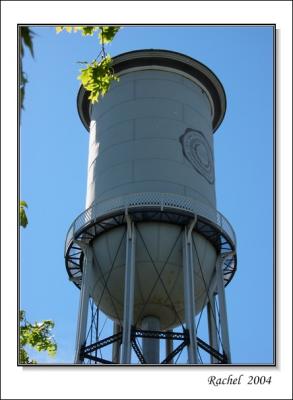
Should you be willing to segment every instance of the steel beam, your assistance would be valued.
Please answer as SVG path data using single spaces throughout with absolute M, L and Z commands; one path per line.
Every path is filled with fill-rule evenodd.
M 215 306 L 215 302 L 214 293 L 210 293 L 209 296 L 209 301 L 207 305 L 208 322 L 209 342 L 210 346 L 216 350 L 218 353 L 219 349 L 218 341 L 217 328 L 216 313 Z M 211 353 L 210 358 L 212 364 L 217 364 L 218 362 L 217 358 L 215 358 Z
M 188 364 L 198 364 L 197 353 L 197 341 L 195 319 L 195 303 L 194 280 L 194 266 L 193 259 L 192 242 L 192 238 L 191 234 L 196 222 L 196 217 L 189 225 L 188 227 L 185 227 L 183 238 L 183 264 L 184 286 L 184 304 L 185 318 L 186 328 L 189 333 L 188 356 Z
M 128 214 L 126 213 L 127 228 L 126 247 L 125 277 L 124 296 L 124 303 L 123 324 L 122 347 L 121 364 L 131 364 L 131 328 L 133 320 L 134 287 L 135 269 L 135 229 L 134 224 L 131 220 Z
M 172 353 L 174 349 L 173 348 L 173 340 L 169 338 L 167 338 L 166 341 L 166 347 L 165 345 L 166 353 L 166 358 Z M 168 362 L 168 364 L 173 364 L 173 356 Z M 173 333 L 173 331 L 171 330 L 167 331 L 170 333 Z
M 120 356 L 120 349 L 121 341 L 119 340 L 120 341 L 116 341 L 113 343 L 112 352 L 112 362 L 115 364 L 119 364 Z M 113 327 L 113 335 L 115 335 L 121 332 L 121 327 L 119 323 L 114 322 Z
M 89 299 L 90 295 L 89 290 L 89 283 L 91 279 L 91 272 L 93 260 L 93 250 L 88 244 L 84 242 L 78 241 L 77 243 L 80 247 L 84 253 L 83 272 L 81 286 L 80 297 L 78 318 L 77 331 L 76 342 L 75 359 L 74 364 L 81 364 L 83 360 L 80 358 L 81 347 L 85 345 L 86 337 L 87 322 L 88 312 Z
M 223 351 L 226 357 L 228 365 L 231 363 L 230 345 L 229 340 L 228 325 L 227 310 L 226 305 L 225 292 L 223 274 L 223 264 L 226 258 L 234 254 L 230 252 L 231 253 L 220 254 L 217 259 L 216 264 L 217 288 L 218 298 L 219 302 L 220 324 L 221 332 L 221 336 Z

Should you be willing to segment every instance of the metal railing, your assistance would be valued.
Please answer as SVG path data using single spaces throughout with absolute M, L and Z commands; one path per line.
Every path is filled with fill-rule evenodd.
M 94 204 L 79 215 L 72 223 L 67 233 L 65 244 L 65 254 L 70 243 L 75 236 L 76 232 L 80 230 L 83 227 L 91 223 L 96 219 L 118 211 L 130 210 L 133 208 L 141 207 L 145 208 L 150 207 L 158 207 L 162 211 L 166 208 L 171 208 L 176 210 L 187 211 L 205 218 L 212 222 L 223 232 L 229 237 L 235 248 L 236 248 L 236 235 L 229 221 L 219 212 L 215 209 L 192 199 L 179 195 L 167 193 L 147 192 L 145 193 L 136 193 L 115 198 Z

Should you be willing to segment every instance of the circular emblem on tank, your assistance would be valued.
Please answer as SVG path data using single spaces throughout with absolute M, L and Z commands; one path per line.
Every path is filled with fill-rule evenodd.
M 207 141 L 204 135 L 199 131 L 188 128 L 180 138 L 184 155 L 196 170 L 199 173 L 210 183 L 214 183 L 214 176 L 213 159 L 211 150 Z

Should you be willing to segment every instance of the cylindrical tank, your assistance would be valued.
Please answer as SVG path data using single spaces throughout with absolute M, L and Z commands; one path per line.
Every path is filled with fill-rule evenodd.
M 81 88 L 78 98 L 78 106 L 80 117 L 90 133 L 86 208 L 115 201 L 123 203 L 124 197 L 130 202 L 140 197 L 140 204 L 149 199 L 163 196 L 171 201 L 175 212 L 181 201 L 191 201 L 198 213 L 213 223 L 217 217 L 216 205 L 213 142 L 213 133 L 222 121 L 226 107 L 225 94 L 221 84 L 214 74 L 205 66 L 189 57 L 175 52 L 158 50 L 142 50 L 123 54 L 113 58 L 113 67 L 119 78 L 119 82 L 113 82 L 106 96 L 93 106 L 89 105 L 86 92 Z M 139 328 L 146 317 L 153 317 L 160 321 L 160 330 L 168 330 L 184 320 L 184 304 L 182 258 L 182 242 L 179 238 L 182 227 L 172 221 L 143 220 L 143 213 L 136 225 L 134 323 Z M 93 238 L 92 243 L 97 263 L 90 289 L 91 295 L 100 309 L 115 321 L 123 321 L 125 250 L 125 226 L 121 224 Z M 193 250 L 194 270 L 195 308 L 197 313 L 207 304 L 206 285 L 210 284 L 216 263 L 217 250 L 210 240 L 194 230 L 192 235 L 195 246 Z

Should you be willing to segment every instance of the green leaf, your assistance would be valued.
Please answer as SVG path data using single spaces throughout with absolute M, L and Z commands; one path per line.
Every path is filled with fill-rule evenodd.
M 86 64 L 86 67 L 80 70 L 80 74 L 78 78 L 81 82 L 83 86 L 89 92 L 89 100 L 93 103 L 98 102 L 107 92 L 110 86 L 111 82 L 119 79 L 114 74 L 111 64 L 111 58 L 108 54 L 99 62 L 95 60 L 91 63 L 81 62 L 78 63 Z M 117 26 L 75 26 L 73 28 L 74 32 L 81 31 L 83 36 L 92 36 L 95 31 L 99 30 L 99 36 L 102 46 L 102 50 L 97 58 L 99 57 L 101 53 L 104 55 L 104 44 L 111 42 L 118 31 L 121 28 Z M 56 31 L 59 32 L 65 29 L 70 32 L 72 31 L 72 27 L 67 27 L 62 26 L 56 27 Z
M 19 86 L 20 94 L 20 102 L 21 110 L 23 110 L 24 106 L 25 88 L 28 81 L 22 67 L 22 59 L 24 55 L 24 50 L 25 46 L 29 49 L 32 56 L 33 58 L 34 56 L 33 45 L 33 39 L 34 33 L 30 28 L 26 26 L 22 26 L 19 31 L 20 39 L 20 88 Z
M 52 344 L 50 345 L 49 345 L 47 349 L 49 356 L 54 357 L 56 354 L 57 350 L 57 346 L 56 344 Z
M 22 63 L 20 60 L 20 101 L 21 109 L 24 109 L 24 103 L 25 91 L 25 87 L 28 82 L 28 81 L 25 74 L 22 69 Z
M 94 26 L 59 26 L 57 27 L 56 28 L 56 32 L 59 33 L 63 31 L 64 30 L 68 32 L 69 33 L 74 32 L 81 31 L 82 35 L 85 36 L 92 36 L 95 31 L 99 29 L 98 27 Z
M 51 356 L 56 356 L 57 346 L 54 339 L 51 335 L 51 331 L 54 326 L 54 322 L 50 320 L 46 320 L 32 324 L 25 319 L 25 313 L 22 309 L 20 312 L 20 354 L 19 352 L 20 363 L 25 364 L 34 364 L 37 362 L 34 360 L 30 360 L 25 348 L 25 346 L 30 346 L 38 351 L 45 351 Z
M 106 44 L 111 42 L 114 38 L 117 32 L 119 31 L 120 27 L 116 26 L 99 26 L 100 30 L 99 34 L 100 44 Z
M 94 61 L 85 68 L 81 70 L 78 79 L 80 79 L 84 88 L 90 92 L 89 99 L 93 103 L 98 102 L 100 98 L 104 96 L 107 92 L 112 81 L 118 79 L 114 74 L 111 65 L 112 61 L 110 56 L 108 55 L 99 62 Z
M 26 202 L 22 200 L 20 202 L 20 225 L 25 228 L 27 226 L 28 222 L 28 221 L 25 210 L 24 208 L 28 208 L 28 206 Z
M 23 207 L 21 207 L 20 210 L 20 225 L 24 228 L 28 225 L 28 221 L 25 211 Z
M 98 29 L 98 27 L 92 26 L 83 26 L 82 28 L 81 26 L 82 35 L 85 36 L 89 35 L 92 36 L 94 32 Z
M 68 26 L 57 26 L 56 29 L 56 33 L 59 33 L 63 31 L 64 30 L 65 30 L 69 33 L 71 33 L 73 28 L 74 27 Z
M 20 26 L 20 31 L 21 47 L 23 44 L 28 47 L 31 53 L 32 57 L 34 57 L 33 44 L 32 38 L 33 40 L 34 32 L 27 26 L 22 26 L 21 28 Z M 21 51 L 23 54 L 23 47 L 22 47 Z

